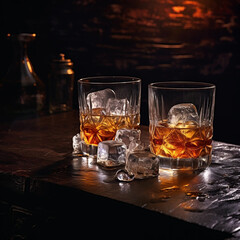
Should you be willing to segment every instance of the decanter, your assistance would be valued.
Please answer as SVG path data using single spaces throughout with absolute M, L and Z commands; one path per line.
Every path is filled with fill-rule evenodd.
M 13 42 L 14 48 L 14 56 L 12 64 L 10 66 L 6 75 L 2 80 L 0 84 L 0 93 L 1 115 L 6 118 L 20 116 L 36 116 L 40 114 L 43 110 L 45 106 L 45 101 L 46 97 L 45 86 L 33 69 L 33 66 L 28 56 L 28 52 L 27 51 L 29 42 L 35 39 L 36 34 L 24 33 L 15 34 L 14 35 L 8 34 L 7 37 Z

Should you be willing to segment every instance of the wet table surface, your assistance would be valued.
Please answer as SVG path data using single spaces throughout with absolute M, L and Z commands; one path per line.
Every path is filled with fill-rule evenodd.
M 205 231 L 217 239 L 240 238 L 240 146 L 214 141 L 213 146 L 213 158 L 211 166 L 202 172 L 179 173 L 174 171 L 161 170 L 159 177 L 129 182 L 120 182 L 114 179 L 117 169 L 105 169 L 97 165 L 94 160 L 83 156 L 72 156 L 72 137 L 79 131 L 78 112 L 69 112 L 27 120 L 21 120 L 1 125 L 0 138 L 0 191 L 13 192 L 23 197 L 30 196 L 39 199 L 58 199 L 71 196 L 66 202 L 71 205 L 82 202 L 86 208 L 93 207 L 97 211 L 96 205 L 101 204 L 98 208 L 110 206 L 106 213 L 115 210 L 114 206 L 119 209 L 127 209 L 131 216 L 122 216 L 126 221 L 146 215 L 146 219 L 154 219 L 159 228 L 163 222 L 162 227 L 157 230 L 164 232 L 164 227 L 168 226 L 167 231 L 175 230 L 174 224 L 183 227 L 185 233 L 190 229 L 196 229 L 197 234 Z M 148 142 L 148 130 L 146 126 L 141 126 L 143 142 Z M 176 232 L 169 235 L 173 237 Z M 159 233 L 153 236 L 160 236 Z M 164 236 L 169 236 L 166 232 Z

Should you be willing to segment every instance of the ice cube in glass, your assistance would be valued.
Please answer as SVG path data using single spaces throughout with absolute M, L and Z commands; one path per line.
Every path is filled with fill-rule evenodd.
M 127 114 L 129 104 L 129 100 L 128 102 L 127 98 L 123 99 L 111 98 L 109 98 L 106 105 L 106 111 L 107 115 L 112 116 L 126 116 Z
M 158 176 L 159 172 L 159 165 L 160 161 L 159 157 L 147 150 L 136 150 L 138 151 L 131 152 L 128 156 L 126 163 L 125 169 L 127 170 L 129 174 L 134 175 L 135 180 L 136 179 L 140 179 Z
M 197 110 L 194 104 L 190 103 L 183 103 L 175 105 L 169 110 L 168 115 L 168 123 L 174 126 L 176 126 L 179 124 L 183 124 L 183 125 L 191 123 L 196 124 L 200 123 L 199 122 L 199 118 Z
M 88 94 L 86 99 L 88 107 L 91 109 L 99 108 L 100 109 L 105 109 L 109 98 L 114 99 L 115 97 L 115 92 L 111 89 L 109 88 L 98 91 L 92 92 Z
M 97 163 L 105 167 L 114 167 L 124 165 L 126 161 L 126 146 L 124 143 L 117 141 L 113 140 L 109 140 L 107 141 L 103 141 L 98 144 L 97 159 Z

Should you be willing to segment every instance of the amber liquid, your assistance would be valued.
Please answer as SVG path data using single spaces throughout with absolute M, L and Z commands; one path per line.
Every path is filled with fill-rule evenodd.
M 88 144 L 95 145 L 97 146 L 99 142 L 109 140 L 113 140 L 118 129 L 126 128 L 128 129 L 139 128 L 140 120 L 140 115 L 138 114 L 122 116 L 110 116 L 102 114 L 101 113 L 101 109 L 93 109 L 91 115 L 87 114 L 81 114 L 80 117 L 80 123 L 81 137 L 87 145 Z
M 192 122 L 188 122 L 185 124 L 180 123 L 176 126 L 172 127 L 168 123 L 163 121 L 156 126 L 150 125 L 150 145 L 151 151 L 157 155 L 164 157 L 185 159 L 188 158 L 198 158 L 199 156 L 210 155 L 212 148 L 212 140 L 213 130 L 212 126 L 199 126 Z

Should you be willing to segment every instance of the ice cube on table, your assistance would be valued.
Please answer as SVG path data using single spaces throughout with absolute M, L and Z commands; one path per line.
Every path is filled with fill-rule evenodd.
M 199 124 L 199 118 L 197 110 L 194 104 L 190 103 L 182 103 L 180 104 L 175 105 L 169 110 L 168 115 L 168 123 L 174 126 L 181 124 L 186 125 L 184 124 L 190 123 Z
M 109 140 L 107 141 L 103 141 L 98 144 L 97 159 L 97 163 L 105 167 L 114 167 L 122 165 L 124 165 L 126 161 L 126 146 L 124 143 L 117 141 L 113 140 Z
M 112 89 L 108 88 L 103 90 L 92 92 L 88 94 L 86 99 L 89 109 L 100 108 L 106 108 L 107 103 L 109 98 L 114 99 L 115 99 L 116 96 L 114 91 Z
M 96 156 L 97 154 L 97 146 L 92 145 L 90 144 L 86 144 L 81 138 L 80 134 L 79 133 L 74 136 L 73 135 L 72 142 L 73 150 L 72 155 L 76 157 L 85 155 L 92 156 Z
M 134 180 L 134 175 L 129 174 L 125 169 L 121 169 L 116 172 L 115 177 L 118 181 L 123 182 L 130 182 Z
M 141 130 L 133 129 L 118 129 L 115 136 L 115 140 L 118 141 L 122 142 L 126 145 L 128 150 L 131 151 L 132 151 L 141 144 L 140 138 L 141 132 Z
M 80 153 L 81 151 L 81 138 L 79 133 L 75 135 L 74 135 L 72 139 L 73 153 Z
M 136 150 L 138 151 L 131 152 L 128 157 L 127 159 L 125 168 L 129 174 L 134 175 L 135 180 L 136 179 L 141 179 L 145 178 L 158 176 L 159 172 L 159 165 L 160 161 L 159 157 L 149 151 L 145 150 Z
M 106 105 L 106 111 L 107 115 L 114 116 L 126 116 L 128 111 L 129 104 L 129 100 L 128 102 L 127 98 L 123 99 L 111 98 L 109 98 Z

